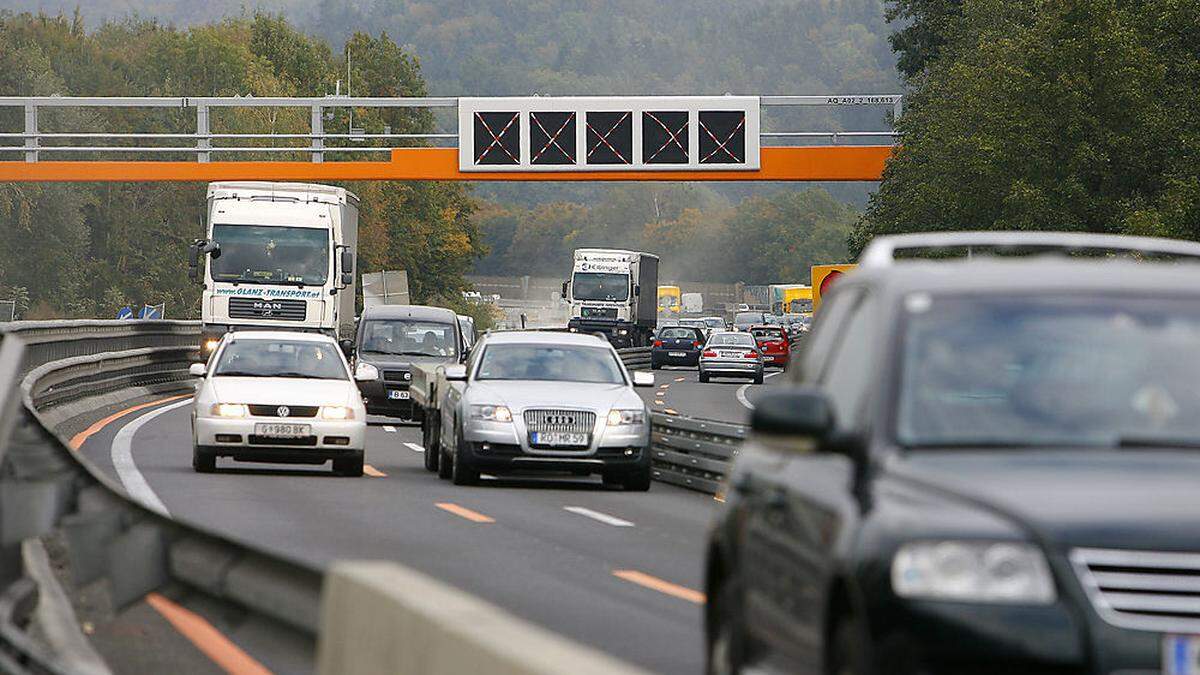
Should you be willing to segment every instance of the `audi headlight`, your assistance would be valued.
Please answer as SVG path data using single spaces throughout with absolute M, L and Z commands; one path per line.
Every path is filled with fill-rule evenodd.
M 235 418 L 240 418 L 248 416 L 248 410 L 247 406 L 243 404 L 223 403 L 215 403 L 211 409 L 211 414 L 216 417 Z
M 1037 547 L 1026 543 L 1006 542 L 936 541 L 908 543 L 900 548 L 893 560 L 891 572 L 892 585 L 897 595 L 904 597 L 969 602 L 1027 604 L 1051 604 L 1056 598 L 1055 586 L 1045 556 Z
M 350 420 L 354 419 L 354 410 L 346 406 L 322 406 L 320 410 L 320 418 L 328 420 Z
M 506 423 L 512 421 L 512 413 L 508 407 L 501 405 L 472 405 L 470 408 L 471 419 L 475 419 Z
M 636 410 L 630 409 L 626 410 L 616 409 L 611 409 L 607 417 L 608 426 L 637 425 L 641 425 L 645 423 L 645 414 L 644 410 Z

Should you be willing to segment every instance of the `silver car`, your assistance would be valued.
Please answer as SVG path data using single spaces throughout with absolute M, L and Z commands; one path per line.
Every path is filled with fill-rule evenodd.
M 762 384 L 764 379 L 764 360 L 752 333 L 740 332 L 715 332 L 710 336 L 701 353 L 699 361 L 699 382 L 706 383 L 714 376 L 750 378 L 757 384 Z
M 628 373 L 614 348 L 605 340 L 589 335 L 564 333 L 512 332 L 488 334 L 480 340 L 465 367 L 446 367 L 445 376 L 448 383 L 440 406 L 439 475 L 467 485 L 476 483 L 481 473 L 499 474 L 530 471 L 550 471 L 601 475 L 604 483 L 639 491 L 649 490 L 651 478 L 649 412 L 633 386 L 654 386 L 653 373 Z

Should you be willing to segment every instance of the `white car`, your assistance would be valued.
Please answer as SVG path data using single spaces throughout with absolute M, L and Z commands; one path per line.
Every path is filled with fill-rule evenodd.
M 238 461 L 320 464 L 332 459 L 334 473 L 355 477 L 363 474 L 366 413 L 362 399 L 339 345 L 330 337 L 319 334 L 279 331 L 240 331 L 226 334 L 206 364 L 191 364 L 191 374 L 203 378 L 194 399 L 192 419 L 193 433 L 193 467 L 198 473 L 215 471 L 217 457 L 230 457 Z M 358 379 L 379 378 L 369 367 L 360 369 Z

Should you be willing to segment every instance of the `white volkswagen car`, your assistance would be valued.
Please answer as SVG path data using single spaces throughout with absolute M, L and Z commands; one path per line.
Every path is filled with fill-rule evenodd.
M 198 472 L 212 472 L 218 457 L 230 457 L 237 461 L 320 464 L 332 459 L 334 473 L 357 477 L 363 473 L 366 414 L 363 402 L 341 350 L 331 337 L 319 334 L 278 331 L 240 331 L 225 335 L 207 364 L 192 364 L 191 374 L 203 378 L 193 402 L 193 468 Z M 359 369 L 358 379 L 379 378 L 371 367 Z

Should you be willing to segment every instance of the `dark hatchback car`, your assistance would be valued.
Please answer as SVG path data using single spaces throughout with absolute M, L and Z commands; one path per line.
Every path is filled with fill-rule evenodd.
M 462 333 L 458 316 L 449 309 L 424 306 L 400 305 L 373 305 L 364 309 L 359 321 L 353 353 L 355 370 L 365 365 L 379 370 L 378 380 L 360 381 L 359 386 L 369 413 L 396 417 L 403 421 L 420 422 L 410 397 L 411 371 L 413 364 L 461 363 L 466 359 L 467 344 Z
M 1091 235 L 965 234 L 876 239 L 857 269 L 829 293 L 786 385 L 756 402 L 750 435 L 728 477 L 723 505 L 710 541 L 706 578 L 710 672 L 763 671 L 848 674 L 1067 673 L 1136 674 L 1197 672 L 1200 636 L 1200 264 L 1200 244 Z M 892 261 L 893 250 L 988 244 L 1005 248 L 1105 249 L 1194 259 L 1174 264 L 1091 258 L 1000 258 L 953 262 Z
M 660 329 L 653 342 L 651 352 L 651 363 L 652 369 L 656 370 L 666 366 L 682 366 L 697 367 L 701 351 L 706 338 L 703 330 L 697 327 L 683 326 L 671 326 Z

